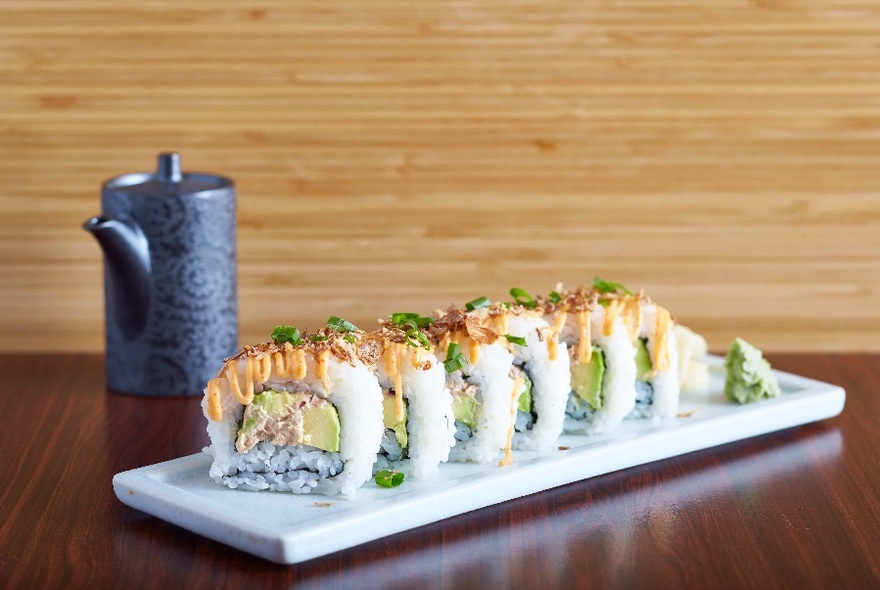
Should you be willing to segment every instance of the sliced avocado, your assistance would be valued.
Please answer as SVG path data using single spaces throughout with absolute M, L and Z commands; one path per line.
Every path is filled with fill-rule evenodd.
M 594 410 L 602 409 L 603 402 L 601 393 L 605 369 L 604 356 L 600 348 L 594 346 L 590 361 L 586 363 L 575 362 L 571 368 L 571 382 L 572 390 Z
M 383 397 L 383 405 L 384 427 L 394 430 L 396 438 L 402 449 L 406 449 L 408 444 L 408 436 L 406 428 L 407 416 L 407 410 L 405 402 L 403 409 L 403 421 L 398 421 L 396 417 L 396 402 L 395 395 L 386 393 Z
M 531 395 L 532 383 L 527 374 L 523 371 L 523 384 L 524 388 L 518 399 L 518 411 L 529 413 L 532 411 L 532 397 Z
M 461 422 L 473 430 L 476 426 L 477 421 L 476 416 L 476 401 L 467 395 L 453 395 L 453 414 L 455 419 Z
M 330 403 L 320 406 L 308 406 L 303 411 L 303 431 L 302 444 L 309 445 L 331 452 L 338 452 L 340 439 L 340 424 L 337 409 Z
M 272 417 L 279 418 L 287 415 L 287 408 L 292 405 L 297 398 L 296 395 L 285 391 L 278 391 L 270 389 L 257 394 L 252 401 L 252 406 L 263 410 Z
M 635 344 L 636 354 L 635 352 L 635 357 L 637 380 L 645 382 L 652 382 L 652 373 L 653 367 L 651 359 L 647 349 L 647 339 L 638 339 Z

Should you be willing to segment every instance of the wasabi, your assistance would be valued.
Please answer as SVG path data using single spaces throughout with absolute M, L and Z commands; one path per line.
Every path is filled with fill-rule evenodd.
M 741 338 L 736 338 L 732 343 L 726 356 L 725 362 L 726 376 L 724 394 L 728 400 L 744 404 L 777 397 L 780 393 L 778 382 L 772 373 L 770 364 L 763 358 L 761 351 Z

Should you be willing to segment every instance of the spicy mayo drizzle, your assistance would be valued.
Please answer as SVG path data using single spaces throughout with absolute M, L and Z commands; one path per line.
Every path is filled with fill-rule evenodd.
M 518 377 L 514 382 L 513 390 L 511 396 L 511 401 L 510 422 L 506 438 L 505 453 L 504 457 L 497 466 L 502 467 L 513 463 L 512 446 L 512 441 L 514 434 L 519 394 L 519 388 L 523 385 L 524 381 L 523 377 Z

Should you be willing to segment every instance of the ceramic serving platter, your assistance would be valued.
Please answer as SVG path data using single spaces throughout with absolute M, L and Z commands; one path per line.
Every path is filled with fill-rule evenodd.
M 500 468 L 493 465 L 443 464 L 438 475 L 430 481 L 406 480 L 398 489 L 380 488 L 371 480 L 349 498 L 231 490 L 213 482 L 207 477 L 211 456 L 202 453 L 120 473 L 113 477 L 114 492 L 123 503 L 201 535 L 274 562 L 290 564 L 308 560 L 446 518 L 591 477 L 835 416 L 842 411 L 846 397 L 843 388 L 775 370 L 783 394 L 778 398 L 742 406 L 725 401 L 723 394 L 723 358 L 709 357 L 711 381 L 706 390 L 682 394 L 679 417 L 655 424 L 647 420 L 627 420 L 610 435 L 594 437 L 563 435 L 550 450 L 539 452 L 515 452 L 515 464 Z

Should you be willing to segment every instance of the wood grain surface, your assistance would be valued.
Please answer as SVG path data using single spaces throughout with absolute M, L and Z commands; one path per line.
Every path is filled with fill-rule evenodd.
M 277 322 L 317 327 L 332 313 L 365 325 L 392 311 L 427 310 L 480 296 L 503 297 L 512 285 L 538 292 L 603 276 L 645 289 L 720 350 L 737 334 L 771 350 L 880 350 L 880 6 L 877 2 L 800 0 L 486 2 L 473 0 L 309 2 L 303 0 L 215 1 L 8 0 L 0 3 L 0 350 L 100 350 L 104 344 L 100 249 L 79 225 L 99 210 L 99 183 L 116 174 L 152 169 L 158 151 L 180 150 L 185 168 L 233 176 L 239 188 L 239 263 L 242 342 L 263 341 Z
M 880 357 L 873 355 L 769 355 L 774 367 L 842 385 L 847 391 L 846 409 L 835 418 L 582 481 L 436 523 L 291 567 L 275 565 L 196 535 L 125 506 L 114 497 L 110 478 L 118 472 L 195 453 L 208 443 L 198 398 L 149 399 L 104 393 L 103 364 L 99 355 L 18 355 L 0 354 L 0 414 L 6 417 L 0 438 L 5 485 L 0 488 L 0 578 L 6 588 L 202 587 L 395 588 L 586 588 L 609 587 L 694 588 L 876 588 L 880 583 L 880 427 L 875 417 L 880 413 Z M 39 402 L 21 392 L 39 392 Z

